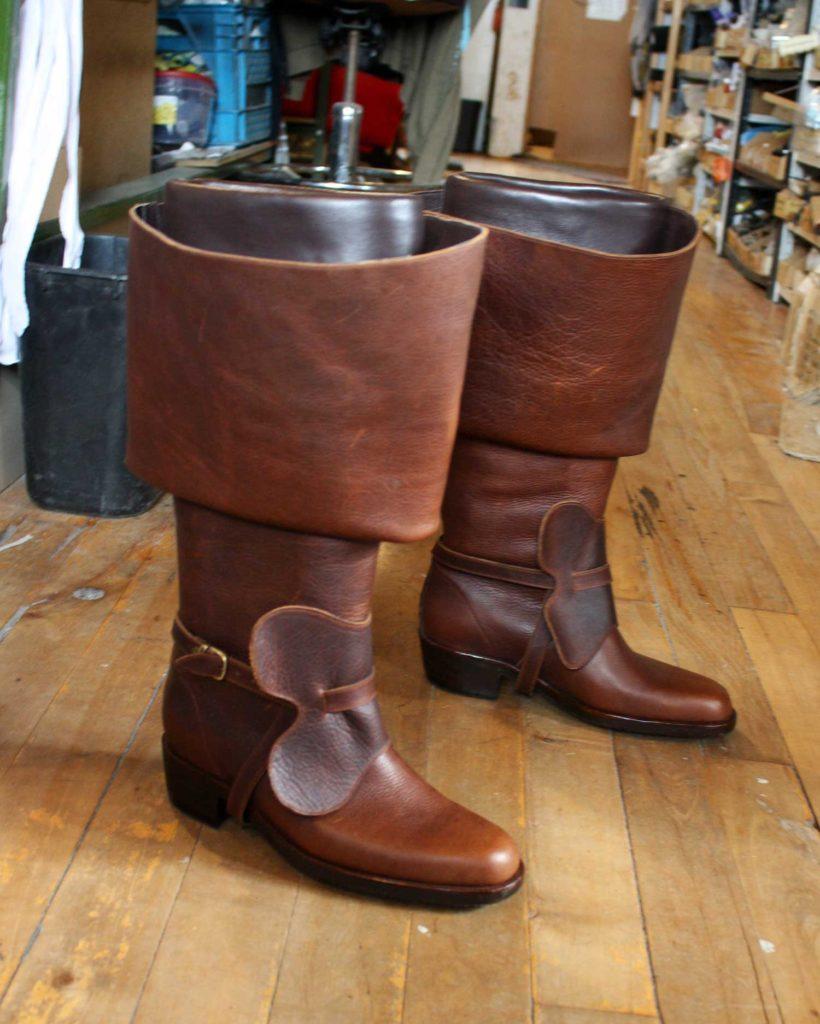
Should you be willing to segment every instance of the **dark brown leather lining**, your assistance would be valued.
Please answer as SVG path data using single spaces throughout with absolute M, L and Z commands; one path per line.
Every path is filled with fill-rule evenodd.
M 424 243 L 423 201 L 421 195 L 407 194 L 339 192 L 302 188 L 211 180 L 169 182 L 165 190 L 164 217 L 165 229 L 175 241 L 206 250 L 257 257 L 324 263 L 353 263 L 373 259 L 414 255 L 422 250 Z
M 604 253 L 637 256 L 671 254 L 692 244 L 697 237 L 697 224 L 691 216 L 660 197 L 619 187 L 538 181 L 488 174 L 466 174 L 451 175 L 445 183 L 444 211 L 458 217 L 554 242 Z

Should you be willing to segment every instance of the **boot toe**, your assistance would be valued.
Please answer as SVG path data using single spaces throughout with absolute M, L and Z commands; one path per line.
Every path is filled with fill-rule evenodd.
M 666 690 L 668 695 L 673 695 L 673 714 L 669 717 L 682 722 L 691 722 L 704 725 L 719 725 L 727 722 L 734 716 L 734 710 L 730 696 L 723 686 L 710 678 L 682 669 L 670 665 L 668 683 Z
M 303 851 L 337 866 L 399 884 L 409 883 L 441 890 L 475 890 L 476 894 L 486 893 L 490 900 L 514 893 L 521 877 L 521 860 L 515 843 L 504 830 L 442 795 L 412 771 L 390 748 L 370 765 L 349 801 L 337 811 L 315 817 L 301 816 L 287 810 L 275 798 L 265 780 L 256 791 L 261 813 Z
M 475 857 L 469 875 L 475 880 L 473 884 L 484 887 L 493 887 L 502 886 L 512 881 L 521 870 L 521 860 L 519 852 L 511 837 L 504 831 L 486 822 L 487 828 L 491 833 L 487 847 L 483 854 Z

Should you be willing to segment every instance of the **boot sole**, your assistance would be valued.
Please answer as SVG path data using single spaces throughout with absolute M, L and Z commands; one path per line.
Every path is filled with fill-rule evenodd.
M 524 874 L 523 864 L 509 881 L 494 887 L 423 885 L 414 882 L 390 879 L 337 866 L 307 853 L 293 844 L 279 831 L 259 816 L 251 815 L 249 824 L 260 832 L 284 859 L 297 870 L 323 884 L 355 893 L 409 903 L 463 909 L 473 908 L 498 902 L 514 894 L 522 885 Z M 169 800 L 182 813 L 213 828 L 219 828 L 229 816 L 227 810 L 228 784 L 203 771 L 173 752 L 163 736 L 163 757 Z
M 429 681 L 439 688 L 457 694 L 492 700 L 498 699 L 505 681 L 514 684 L 517 677 L 517 669 L 508 663 L 480 656 L 452 651 L 439 646 L 421 635 L 420 639 L 425 672 Z M 610 730 L 674 738 L 706 738 L 726 734 L 736 726 L 736 712 L 722 722 L 704 724 L 646 719 L 624 716 L 598 710 L 563 692 L 542 678 L 538 679 L 538 691 L 571 715 L 589 724 Z

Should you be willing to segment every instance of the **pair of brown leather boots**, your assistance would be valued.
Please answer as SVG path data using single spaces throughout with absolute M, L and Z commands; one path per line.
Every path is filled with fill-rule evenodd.
M 696 240 L 693 218 L 654 197 L 625 190 L 457 174 L 437 197 L 444 214 L 422 211 L 436 195 L 357 194 L 208 182 L 169 185 L 165 204 L 141 206 L 132 213 L 130 286 L 129 465 L 137 474 L 176 496 L 180 605 L 164 702 L 164 757 L 170 797 L 178 808 L 214 826 L 230 815 L 261 830 L 289 862 L 317 879 L 360 892 L 461 907 L 497 901 L 519 888 L 524 872 L 517 849 L 505 832 L 441 795 L 410 770 L 390 745 L 376 703 L 371 638 L 371 602 L 379 541 L 418 541 L 445 523 L 421 597 L 421 644 L 430 681 L 461 693 L 494 698 L 506 677 L 523 693 L 540 692 L 587 722 L 611 728 L 670 736 L 706 737 L 731 730 L 735 715 L 725 690 L 713 681 L 633 653 L 618 634 L 605 551 L 603 514 L 619 456 L 644 452 Z

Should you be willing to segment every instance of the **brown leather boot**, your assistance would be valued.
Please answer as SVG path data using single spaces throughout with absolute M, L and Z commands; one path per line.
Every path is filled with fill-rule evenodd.
M 423 214 L 418 197 L 358 196 L 351 200 L 320 192 L 214 184 L 177 184 L 169 189 L 165 206 L 144 206 L 133 212 L 130 295 L 129 466 L 176 496 L 180 597 L 171 667 L 164 697 L 164 756 L 170 798 L 180 809 L 214 826 L 231 816 L 254 825 L 291 864 L 320 881 L 367 894 L 464 907 L 501 900 L 520 887 L 523 871 L 514 843 L 502 830 L 437 793 L 404 763 L 390 744 L 376 702 L 369 611 L 379 540 L 414 541 L 435 529 L 447 472 L 485 240 L 480 228 Z
M 626 190 L 457 174 L 446 181 L 444 212 L 490 227 L 490 239 L 472 340 L 459 431 L 443 508 L 444 534 L 435 551 L 422 597 L 421 626 L 423 655 L 429 679 L 442 687 L 475 696 L 496 697 L 505 678 L 527 695 L 537 690 L 583 720 L 613 729 L 670 736 L 703 737 L 731 731 L 736 717 L 725 688 L 710 679 L 632 652 L 618 631 L 605 548 L 603 513 L 619 457 L 645 451 L 697 235 L 694 219 L 662 200 Z

